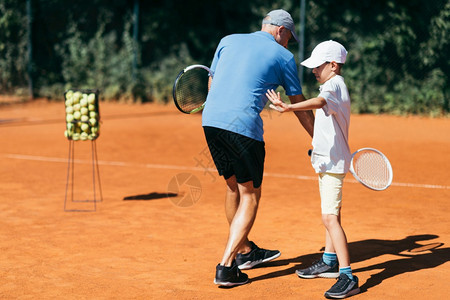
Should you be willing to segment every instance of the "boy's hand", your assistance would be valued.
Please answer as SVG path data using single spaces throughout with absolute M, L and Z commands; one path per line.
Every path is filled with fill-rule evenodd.
M 272 104 L 269 105 L 269 107 L 282 113 L 285 112 L 290 111 L 290 106 L 282 101 L 281 102 L 281 97 L 279 91 L 277 94 L 273 89 L 267 91 L 266 94 L 267 97 Z

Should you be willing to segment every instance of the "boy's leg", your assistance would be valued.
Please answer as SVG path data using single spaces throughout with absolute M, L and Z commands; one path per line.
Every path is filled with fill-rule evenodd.
M 332 266 L 333 266 L 338 263 L 338 259 L 336 253 L 331 237 L 328 231 L 329 230 L 325 230 L 325 249 L 323 254 L 322 259 L 327 265 Z
M 339 275 L 339 269 L 338 260 L 336 256 L 336 252 L 330 235 L 326 228 L 326 244 L 324 253 L 322 256 L 322 258 L 314 262 L 310 267 L 302 269 L 296 270 L 296 274 L 301 278 L 309 279 L 318 277 L 325 278 L 337 278 Z
M 335 251 L 339 262 L 339 274 L 338 281 L 325 293 L 325 297 L 330 298 L 342 298 L 359 293 L 359 287 L 358 278 L 352 275 L 349 256 L 347 239 L 344 231 L 341 225 L 340 213 L 342 194 L 342 187 L 345 174 L 321 174 L 319 181 L 322 185 L 320 190 L 322 202 L 322 220 L 327 232 L 326 239 L 326 250 Z
M 296 270 L 297 275 L 302 278 L 315 278 L 319 277 L 328 278 L 335 278 L 339 276 L 337 259 L 336 256 L 336 250 L 333 244 L 333 241 L 327 228 L 326 227 L 325 246 L 325 252 L 321 259 L 315 262 L 308 268 Z M 334 176 L 324 173 L 320 173 L 318 178 L 322 215 L 332 213 L 339 215 L 341 196 L 342 181 L 345 175 L 338 175 Z
M 341 224 L 341 219 L 340 215 L 342 199 L 342 193 L 343 181 L 345 177 L 345 174 L 339 174 L 321 173 L 319 176 L 319 188 L 321 199 L 322 221 L 326 229 L 326 236 L 325 253 L 336 253 L 340 266 L 349 266 L 349 258 L 347 246 L 347 240 Z
M 330 214 L 322 214 L 322 221 L 326 228 L 327 234 L 325 251 L 332 252 L 336 253 L 339 263 L 340 267 L 347 267 L 350 265 L 350 261 L 347 243 L 347 239 L 344 231 L 340 223 L 339 216 L 334 215 Z
M 326 228 L 325 226 L 325 250 L 323 251 L 331 253 L 336 253 L 336 251 L 333 244 L 330 234 Z M 340 213 L 338 217 L 340 223 Z M 322 218 L 323 219 L 323 216 L 322 214 Z M 322 222 L 324 221 L 322 220 Z

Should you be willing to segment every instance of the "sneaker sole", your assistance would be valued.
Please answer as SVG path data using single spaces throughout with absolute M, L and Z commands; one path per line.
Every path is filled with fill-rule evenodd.
M 343 295 L 332 295 L 325 293 L 325 297 L 327 298 L 336 299 L 341 299 L 358 294 L 359 292 L 360 294 L 360 289 L 359 287 L 356 289 L 354 289 L 348 292 L 347 294 Z
M 245 263 L 238 266 L 239 269 L 244 270 L 250 269 L 257 265 L 270 261 L 277 258 L 281 255 L 281 252 L 279 252 L 279 253 L 271 257 L 267 258 L 263 260 L 253 261 L 249 262 L 251 261 Z
M 219 281 L 215 279 L 214 278 L 214 283 L 217 285 L 221 286 L 230 287 L 234 286 L 243 285 L 249 282 L 248 278 L 245 282 L 227 282 Z
M 332 278 L 334 279 L 339 277 L 339 272 L 332 272 L 322 273 L 314 275 L 310 275 L 300 274 L 296 272 L 296 273 L 298 276 L 298 277 L 306 279 L 321 278 L 327 278 L 331 279 Z

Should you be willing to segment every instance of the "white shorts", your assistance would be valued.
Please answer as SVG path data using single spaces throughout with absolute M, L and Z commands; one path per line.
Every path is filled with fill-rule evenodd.
M 319 188 L 321 200 L 321 206 L 322 214 L 328 214 L 339 215 L 341 206 L 342 198 L 342 193 L 343 181 L 346 175 L 346 174 L 320 173 L 319 174 Z

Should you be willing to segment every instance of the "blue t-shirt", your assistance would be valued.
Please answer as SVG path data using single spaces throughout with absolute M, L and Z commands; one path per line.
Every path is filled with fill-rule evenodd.
M 216 50 L 211 67 L 213 78 L 212 83 L 202 115 L 202 126 L 209 126 L 231 131 L 263 142 L 263 123 L 260 114 L 268 100 L 265 94 L 269 89 L 276 89 L 280 84 L 285 90 L 287 95 L 297 95 L 303 93 L 299 82 L 297 68 L 293 54 L 282 46 L 277 43 L 272 35 L 266 32 L 260 31 L 254 33 L 244 34 L 235 34 L 224 37 L 220 42 Z

